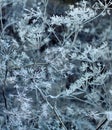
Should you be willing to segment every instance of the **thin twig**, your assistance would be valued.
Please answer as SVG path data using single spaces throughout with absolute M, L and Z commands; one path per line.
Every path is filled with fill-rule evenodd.
M 79 32 L 78 29 L 75 33 L 75 35 L 73 40 L 73 44 L 74 46 Z
M 3 97 L 6 110 L 8 110 L 8 104 L 5 92 L 6 84 L 7 76 L 8 72 L 7 63 L 9 61 L 6 61 L 6 64 L 5 62 L 6 66 L 4 78 L 4 83 L 2 89 L 2 93 Z M 7 114 L 6 119 L 7 117 L 6 124 L 9 119 L 9 116 Z
M 9 67 L 10 70 L 14 70 L 18 69 L 31 67 L 35 65 L 39 66 L 42 65 L 48 65 L 48 63 L 31 63 L 33 64 L 28 64 L 20 67 L 18 66 L 13 67 Z
M 36 87 L 44 100 L 45 100 L 48 105 L 54 112 L 57 118 L 60 122 L 62 125 L 64 129 L 64 130 L 68 130 L 67 129 L 61 118 L 58 113 L 55 107 L 53 107 L 47 99 L 47 98 L 41 90 L 41 89 L 36 86 Z
M 103 118 L 105 119 L 101 120 L 101 123 L 100 121 L 97 127 L 96 130 L 98 130 L 109 120 L 107 118 Z

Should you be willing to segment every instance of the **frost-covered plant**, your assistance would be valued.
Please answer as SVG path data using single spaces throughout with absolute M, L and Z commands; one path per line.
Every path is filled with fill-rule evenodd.
M 22 130 L 31 129 L 43 130 L 47 129 L 52 130 L 74 130 L 76 129 L 81 130 L 81 128 L 95 130 L 95 124 L 99 122 L 102 115 L 106 115 L 109 121 L 111 121 L 111 111 L 107 111 L 107 107 L 111 110 L 112 101 L 108 100 L 111 96 L 110 78 L 112 74 L 111 66 L 112 52 L 111 44 L 104 32 L 97 36 L 96 40 L 94 36 L 97 31 L 95 20 L 103 15 L 103 18 L 107 12 L 110 16 L 109 6 L 111 5 L 111 1 L 102 3 L 100 0 L 91 8 L 88 2 L 83 0 L 75 6 L 70 5 L 69 8 L 64 15 L 51 15 L 47 14 L 47 8 L 48 0 L 43 0 L 29 10 L 25 4 L 29 1 L 19 1 L 13 2 L 13 9 L 17 8 L 17 3 L 24 4 L 21 8 L 25 10 L 18 16 L 19 20 L 14 24 L 4 26 L 1 20 L 2 31 L 0 39 L 0 70 L 1 93 L 3 97 L 2 102 L 4 106 L 1 104 L 2 111 L 6 120 L 2 127 L 8 129 Z M 80 40 L 86 35 L 91 36 L 91 42 L 84 40 Z M 107 31 L 109 33 L 111 29 L 110 25 Z M 15 17 L 11 16 L 12 22 Z M 99 12 L 99 8 L 102 8 L 101 12 Z M 11 27 L 12 31 L 7 28 Z M 101 40 L 102 36 L 104 40 Z
M 76 82 L 71 85 L 69 90 L 66 91 L 66 95 L 67 94 L 69 93 L 71 96 L 71 93 L 76 91 L 78 89 L 80 90 L 83 85 L 84 92 L 87 89 L 88 85 L 98 86 L 99 85 L 104 85 L 106 81 L 108 78 L 109 76 L 110 78 L 111 72 L 109 70 L 105 70 L 107 69 L 106 67 L 106 63 L 101 62 L 101 61 L 105 61 L 106 59 L 106 62 L 111 59 L 112 55 L 111 50 L 109 48 L 107 43 L 102 43 L 104 44 L 97 48 L 92 47 L 92 46 L 87 44 L 84 49 L 84 51 L 80 52 L 80 54 L 74 59 L 80 60 L 82 62 L 80 68 L 80 69 L 82 73 L 81 77 L 77 80 L 76 81 Z M 107 58 L 110 57 L 109 59 Z M 85 85 L 85 89 L 84 87 Z

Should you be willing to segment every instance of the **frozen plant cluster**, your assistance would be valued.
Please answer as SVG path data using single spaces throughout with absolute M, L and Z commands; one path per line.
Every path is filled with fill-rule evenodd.
M 112 94 L 112 36 L 111 11 L 112 1 L 103 1 L 97 0 L 94 2 L 90 2 L 83 0 L 73 5 L 65 5 L 69 7 L 62 15 L 54 14 L 52 15 L 48 14 L 48 8 L 49 0 L 33 1 L 32 7 L 28 7 L 32 1 L 28 0 L 21 1 L 2 0 L 0 3 L 0 129 L 3 130 L 94 130 L 102 128 L 108 130 L 112 130 L 112 100 L 111 102 Z M 106 123 L 101 123 L 103 118 Z

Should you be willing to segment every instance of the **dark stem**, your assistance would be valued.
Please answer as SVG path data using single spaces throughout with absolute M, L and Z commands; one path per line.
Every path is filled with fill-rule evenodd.
M 105 119 L 97 126 L 96 130 L 98 130 L 108 121 L 107 118 Z
M 5 72 L 4 83 L 2 89 L 2 93 L 3 97 L 6 110 L 8 110 L 8 105 L 6 96 L 5 92 L 6 84 L 7 74 L 8 74 L 7 61 L 6 63 L 6 68 Z M 8 114 L 6 117 L 7 117 L 7 122 L 9 119 Z

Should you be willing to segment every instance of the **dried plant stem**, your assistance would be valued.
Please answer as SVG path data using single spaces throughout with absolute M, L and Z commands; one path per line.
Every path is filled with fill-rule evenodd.
M 6 61 L 5 65 L 6 65 L 4 79 L 2 89 L 2 94 L 4 102 L 5 108 L 7 111 L 8 109 L 8 104 L 5 90 L 6 88 L 6 83 L 8 71 L 7 64 L 8 61 Z M 9 117 L 10 116 L 6 115 L 6 125 L 9 120 Z
M 41 89 L 36 86 L 37 90 L 38 90 L 42 97 L 48 105 L 54 112 L 57 118 L 60 122 L 62 125 L 64 129 L 64 130 L 68 130 L 67 129 L 61 118 L 58 113 L 55 107 L 53 107 L 47 99 L 47 98 L 44 94 Z
M 29 64 L 19 67 L 20 66 L 9 67 L 10 70 L 14 70 L 24 68 L 32 67 L 33 66 L 37 66 L 44 65 L 45 66 L 49 64 L 47 63 L 31 63 L 33 64 Z
M 96 130 L 98 130 L 108 121 L 107 118 L 103 118 L 105 119 L 101 120 L 101 123 L 100 121 L 97 127 Z
M 76 31 L 75 34 L 73 41 L 73 45 L 75 45 L 75 44 L 79 31 Z

